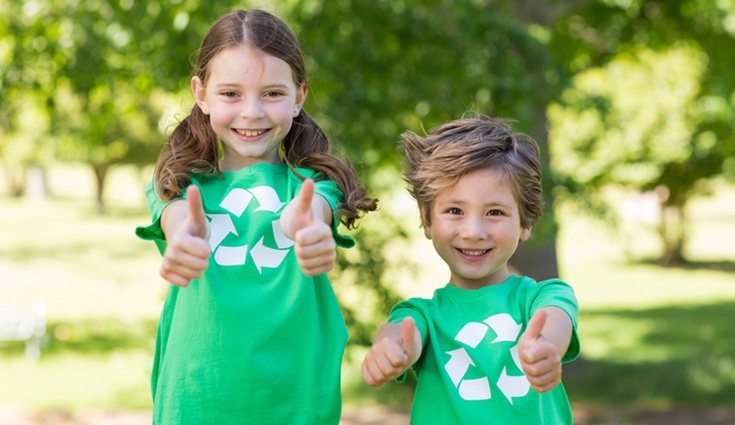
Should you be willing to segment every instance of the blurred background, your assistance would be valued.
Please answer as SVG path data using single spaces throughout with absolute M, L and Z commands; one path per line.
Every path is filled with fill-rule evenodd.
M 420 232 L 417 209 L 400 178 L 399 136 L 405 129 L 421 133 L 470 110 L 513 119 L 515 129 L 532 135 L 543 147 L 547 201 L 545 218 L 512 261 L 521 272 L 540 279 L 558 276 L 574 285 L 581 307 L 579 330 L 583 349 L 582 358 L 564 368 L 564 380 L 578 424 L 735 424 L 735 104 L 735 74 L 731 57 L 735 38 L 735 0 L 282 0 L 276 1 L 0 0 L 0 425 L 137 425 L 150 423 L 149 379 L 157 319 L 167 286 L 158 275 L 159 257 L 152 244 L 135 239 L 133 227 L 150 222 L 143 194 L 159 149 L 174 124 L 191 110 L 191 59 L 211 22 L 231 8 L 264 8 L 282 17 L 299 37 L 308 63 L 310 95 L 306 107 L 329 133 L 336 152 L 351 160 L 381 203 L 381 211 L 368 215 L 353 233 L 358 247 L 340 252 L 339 265 L 330 273 L 351 333 L 343 370 L 344 424 L 406 424 L 414 381 L 371 389 L 359 379 L 359 364 L 375 330 L 398 298 L 428 295 L 446 283 L 449 274 Z

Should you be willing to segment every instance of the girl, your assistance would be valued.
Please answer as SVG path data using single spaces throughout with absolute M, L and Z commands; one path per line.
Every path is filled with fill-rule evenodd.
M 261 10 L 237 10 L 223 16 L 210 28 L 200 48 L 191 87 L 196 103 L 189 116 L 177 126 L 160 154 L 147 195 L 153 218 L 152 225 L 137 228 L 138 237 L 155 241 L 163 256 L 161 275 L 171 283 L 159 323 L 152 377 L 153 424 L 338 424 L 340 416 L 340 366 L 347 335 L 344 321 L 326 274 L 335 264 L 336 246 L 351 247 L 353 240 L 336 232 L 340 221 L 351 229 L 362 213 L 376 210 L 376 200 L 367 197 L 351 166 L 329 153 L 329 143 L 323 131 L 302 108 L 308 92 L 302 53 L 294 35 L 281 19 Z

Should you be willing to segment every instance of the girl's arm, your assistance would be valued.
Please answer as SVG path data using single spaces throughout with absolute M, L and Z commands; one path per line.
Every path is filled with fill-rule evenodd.
M 556 307 L 545 307 L 536 311 L 530 321 L 526 330 L 519 340 L 518 351 L 523 371 L 534 389 L 541 393 L 549 391 L 558 385 L 561 380 L 562 370 L 561 362 L 570 344 L 572 333 L 572 322 L 566 312 Z
M 336 243 L 332 234 L 331 224 L 332 220 L 332 212 L 330 206 L 324 198 L 314 193 L 314 182 L 310 179 L 305 179 L 301 191 L 285 208 L 281 215 L 281 228 L 285 236 L 295 241 L 295 250 L 299 265 L 307 276 L 315 276 L 327 272 L 334 266 L 336 258 Z
M 208 265 L 211 251 L 208 241 L 208 222 L 203 210 L 201 196 L 198 187 L 192 185 L 187 190 L 187 199 L 174 201 L 165 208 L 161 216 L 161 227 L 167 240 L 167 244 L 159 274 L 165 279 L 173 284 L 184 287 L 193 279 L 199 278 Z
M 361 371 L 364 379 L 370 386 L 379 386 L 400 376 L 420 358 L 422 351 L 422 338 L 413 318 L 407 317 L 400 323 L 387 323 L 381 326 L 376 333 L 373 345 L 362 362 Z

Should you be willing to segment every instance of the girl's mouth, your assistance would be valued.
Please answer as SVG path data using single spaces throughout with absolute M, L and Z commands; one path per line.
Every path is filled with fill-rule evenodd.
M 249 137 L 256 137 L 261 135 L 265 133 L 267 130 L 256 130 L 238 129 L 234 129 L 234 131 L 238 134 L 242 136 Z

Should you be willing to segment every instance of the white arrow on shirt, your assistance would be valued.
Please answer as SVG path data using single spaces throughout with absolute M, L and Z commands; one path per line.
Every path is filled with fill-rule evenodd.
M 515 342 L 521 328 L 520 324 L 516 323 L 512 316 L 506 313 L 501 313 L 492 316 L 482 321 L 493 329 L 497 336 L 491 343 L 503 342 L 504 341 Z
M 476 348 L 477 346 L 482 340 L 487 332 L 488 328 L 485 324 L 478 322 L 469 322 L 462 327 L 455 337 L 455 340 L 464 344 L 472 348 Z
M 523 397 L 529 392 L 530 384 L 525 375 L 517 376 L 508 376 L 505 366 L 497 382 L 498 387 L 512 405 L 513 404 L 512 397 Z
M 459 394 L 463 399 L 472 401 L 475 400 L 484 400 L 491 399 L 491 391 L 487 377 L 483 377 L 481 378 L 462 380 L 458 389 Z
M 236 188 L 231 190 L 221 202 L 219 205 L 239 218 L 247 208 L 253 196 L 249 191 L 241 188 Z
M 283 250 L 273 249 L 265 246 L 263 243 L 264 238 L 261 237 L 260 239 L 251 250 L 250 255 L 254 262 L 259 272 L 262 272 L 262 267 L 274 268 L 279 266 L 287 254 L 289 250 Z
M 210 231 L 209 244 L 211 249 L 214 250 L 230 233 L 234 233 L 237 237 L 238 234 L 233 222 L 229 214 L 207 214 L 211 221 L 210 222 Z
M 214 258 L 216 263 L 223 266 L 236 266 L 245 264 L 248 246 L 246 244 L 241 246 L 221 246 L 215 251 Z
M 455 350 L 446 352 L 451 356 L 445 365 L 445 369 L 456 388 L 469 367 L 475 365 L 463 347 Z
M 285 236 L 281 228 L 281 224 L 280 219 L 272 222 L 272 230 L 274 238 L 278 248 L 284 249 L 289 248 L 294 245 L 294 241 Z
M 266 186 L 259 186 L 248 190 L 257 200 L 260 206 L 254 211 L 263 211 L 278 212 L 284 204 L 279 198 L 277 193 L 273 188 Z

